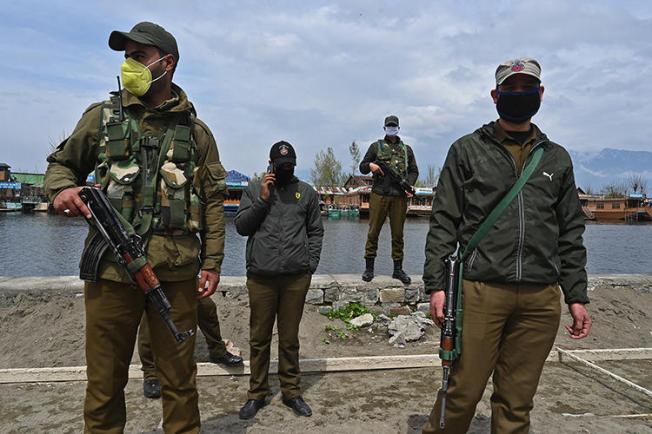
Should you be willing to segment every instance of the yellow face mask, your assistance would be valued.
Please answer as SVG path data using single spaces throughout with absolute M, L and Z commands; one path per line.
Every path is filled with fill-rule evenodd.
M 144 65 L 131 58 L 127 58 L 121 65 L 121 77 L 124 88 L 135 96 L 141 96 L 147 93 L 151 86 L 151 84 L 166 75 L 167 71 L 166 71 L 154 80 L 148 67 L 162 60 L 168 56 L 165 56 L 147 65 Z

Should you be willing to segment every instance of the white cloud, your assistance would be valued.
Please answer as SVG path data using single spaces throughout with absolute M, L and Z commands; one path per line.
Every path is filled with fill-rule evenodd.
M 537 122 L 550 137 L 579 151 L 603 148 L 646 149 L 652 132 L 649 76 L 652 71 L 652 29 L 649 3 L 632 1 L 566 2 L 505 1 L 475 4 L 449 1 L 382 2 L 363 0 L 347 2 L 193 2 L 191 7 L 178 8 L 178 3 L 164 1 L 153 11 L 130 1 L 128 10 L 112 3 L 90 8 L 82 2 L 56 9 L 61 19 L 88 14 L 84 29 L 95 26 L 93 35 L 54 25 L 48 28 L 46 19 L 28 16 L 28 6 L 11 14 L 13 21 L 2 23 L 0 51 L 15 66 L 0 84 L 0 94 L 8 102 L 0 111 L 4 119 L 12 119 L 9 133 L 12 155 L 1 157 L 14 166 L 32 167 L 47 138 L 71 130 L 84 107 L 112 91 L 121 56 L 105 46 L 110 29 L 127 29 L 141 18 L 159 22 L 175 34 L 180 44 L 181 62 L 175 78 L 195 102 L 200 117 L 214 130 L 225 166 L 249 173 L 263 169 L 270 144 L 283 138 L 297 145 L 301 170 L 308 171 L 315 152 L 332 145 L 348 168 L 347 144 L 356 139 L 366 151 L 367 144 L 382 134 L 382 118 L 391 112 L 400 116 L 403 134 L 414 147 L 423 173 L 428 163 L 439 167 L 452 140 L 497 117 L 489 96 L 495 66 L 502 60 L 523 55 L 535 56 L 542 62 L 546 97 Z M 55 14 L 55 5 L 39 4 L 43 14 Z

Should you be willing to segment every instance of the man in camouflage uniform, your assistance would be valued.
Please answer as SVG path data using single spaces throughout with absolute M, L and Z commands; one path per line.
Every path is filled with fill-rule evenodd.
M 394 264 L 393 278 L 399 279 L 402 283 L 407 284 L 412 283 L 410 278 L 402 269 L 403 255 L 403 230 L 406 217 L 408 197 L 406 192 L 392 180 L 389 174 L 385 174 L 379 165 L 378 160 L 382 161 L 399 176 L 407 181 L 411 186 L 416 183 L 418 176 L 418 169 L 412 149 L 409 145 L 405 144 L 398 135 L 399 129 L 399 120 L 397 116 L 391 115 L 386 117 L 384 123 L 385 137 L 375 142 L 370 146 L 359 167 L 362 174 L 367 174 L 371 171 L 373 175 L 373 184 L 369 207 L 369 228 L 365 251 L 366 268 L 361 278 L 368 283 L 374 276 L 374 265 L 378 244 L 378 237 L 386 219 L 389 215 L 392 241 L 392 257 Z
M 171 82 L 179 57 L 176 39 L 163 28 L 153 23 L 138 23 L 130 32 L 112 32 L 108 43 L 112 49 L 125 52 L 122 74 L 125 90 L 108 101 L 91 105 L 85 112 L 73 132 L 48 159 L 45 187 L 55 209 L 68 215 L 90 217 L 90 212 L 80 199 L 79 190 L 94 167 L 96 182 L 101 185 L 113 205 L 146 241 L 147 258 L 160 280 L 164 291 L 172 306 L 171 317 L 180 330 L 196 330 L 197 298 L 213 294 L 219 282 L 224 243 L 223 199 L 226 191 L 225 172 L 220 163 L 216 143 L 208 127 L 196 117 L 195 111 L 183 90 Z M 95 272 L 82 269 L 86 281 L 85 286 L 87 385 L 84 412 L 85 432 L 123 433 L 126 420 L 124 389 L 128 379 L 128 370 L 140 321 L 145 310 L 162 388 L 163 426 L 166 433 L 198 433 L 200 428 L 193 337 L 178 345 L 153 307 L 145 302 L 145 295 L 132 284 L 110 251 L 105 251 Z M 98 233 L 92 229 L 87 240 L 87 247 Z M 82 264 L 88 260 L 86 251 L 82 256 Z

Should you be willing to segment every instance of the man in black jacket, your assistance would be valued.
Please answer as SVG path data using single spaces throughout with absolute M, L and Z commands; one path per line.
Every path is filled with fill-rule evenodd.
M 453 363 L 449 386 L 445 430 L 439 430 L 440 399 L 436 403 L 422 433 L 466 433 L 489 377 L 493 372 L 492 417 L 492 433 L 528 433 L 530 423 L 529 415 L 544 363 L 554 342 L 560 319 L 560 286 L 574 323 L 565 327 L 573 339 L 585 338 L 591 329 L 591 319 L 585 307 L 587 302 L 586 250 L 583 244 L 584 218 L 578 198 L 570 156 L 564 148 L 548 139 L 530 120 L 539 109 L 544 89 L 540 82 L 540 64 L 532 58 L 509 60 L 498 66 L 495 74 L 496 88 L 491 93 L 500 118 L 461 138 L 451 146 L 439 179 L 426 244 L 426 259 L 423 278 L 433 317 L 440 326 L 444 318 L 444 259 L 459 247 L 461 252 L 489 213 L 514 185 L 536 148 L 544 149 L 541 161 L 521 191 L 474 250 L 465 256 L 463 291 L 463 324 L 461 357 Z
M 371 144 L 359 167 L 361 174 L 373 173 L 373 183 L 369 207 L 369 227 L 368 236 L 365 248 L 365 270 L 361 278 L 368 283 L 374 276 L 374 265 L 378 244 L 378 238 L 385 221 L 389 216 L 392 242 L 392 257 L 394 264 L 393 278 L 399 279 L 403 284 L 411 284 L 411 279 L 402 269 L 403 255 L 403 233 L 407 210 L 408 194 L 395 180 L 402 179 L 411 186 L 415 184 L 418 177 L 418 169 L 412 148 L 403 142 L 398 135 L 399 129 L 399 118 L 394 115 L 388 115 L 384 121 L 385 137 Z M 387 170 L 393 172 L 394 176 L 384 172 L 382 166 Z
M 294 175 L 296 156 L 294 149 L 289 143 L 282 141 L 273 145 L 270 151 L 270 169 L 264 176 L 260 185 L 251 185 L 244 191 L 235 221 L 238 234 L 248 237 L 246 251 L 247 283 L 250 302 L 250 387 L 245 405 L 241 409 L 239 415 L 241 419 L 250 419 L 267 403 L 266 399 L 269 394 L 268 376 L 273 325 L 277 319 L 279 342 L 279 376 L 284 404 L 293 409 L 298 416 L 309 416 L 313 413 L 301 396 L 300 380 L 298 331 L 306 295 L 310 285 L 311 277 L 318 265 L 322 246 L 323 230 L 317 193 L 310 185 L 297 179 Z

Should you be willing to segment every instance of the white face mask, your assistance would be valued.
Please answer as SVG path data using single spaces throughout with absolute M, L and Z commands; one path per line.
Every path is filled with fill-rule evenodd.
M 397 136 L 399 132 L 399 127 L 388 126 L 384 128 L 387 136 Z

